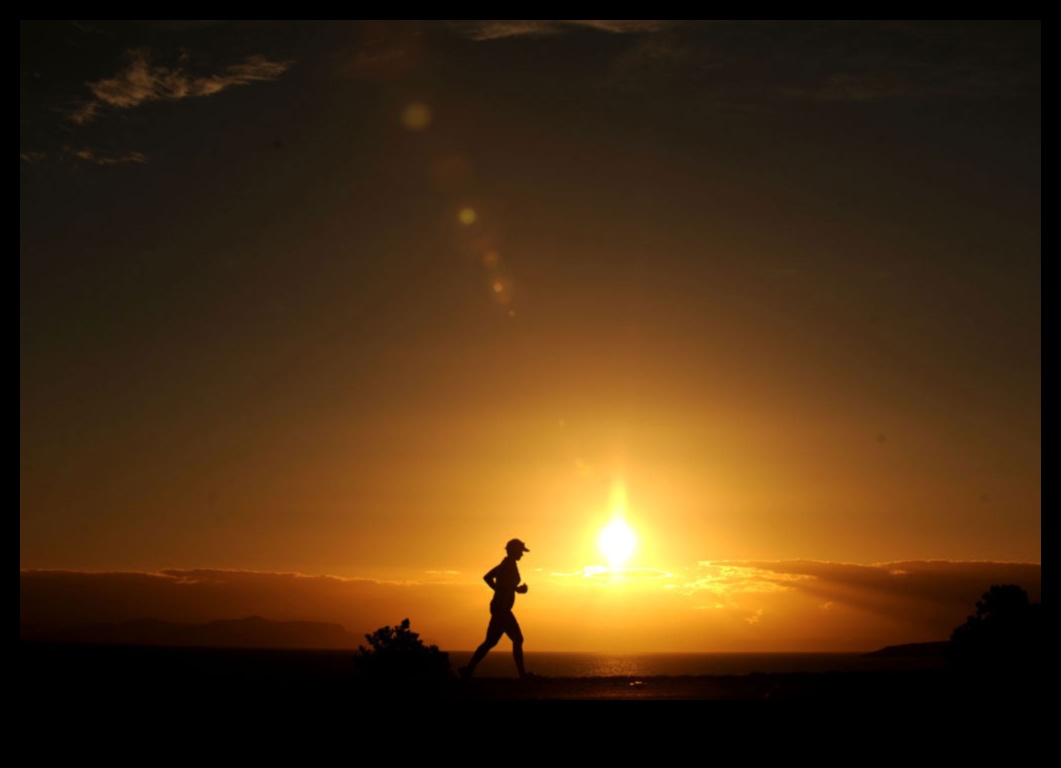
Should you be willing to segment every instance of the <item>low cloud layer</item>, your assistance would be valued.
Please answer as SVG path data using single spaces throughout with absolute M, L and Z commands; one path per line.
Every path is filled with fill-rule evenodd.
M 972 612 L 977 598 L 993 584 L 1016 583 L 1026 589 L 1033 601 L 1041 601 L 1041 565 L 963 562 L 908 562 L 862 566 L 836 562 L 703 562 L 685 572 L 642 578 L 638 572 L 616 579 L 580 575 L 526 574 L 533 587 L 517 611 L 538 650 L 658 650 L 673 651 L 866 650 L 897 643 L 943 639 Z M 270 619 L 336 622 L 359 634 L 409 617 L 426 638 L 450 649 L 474 648 L 485 628 L 487 596 L 479 580 L 451 573 L 425 574 L 423 580 L 400 582 L 270 573 L 203 570 L 170 570 L 154 573 L 20 572 L 20 629 L 23 636 L 39 631 L 148 618 L 191 623 L 259 615 Z
M 147 617 L 180 622 L 200 622 L 257 615 L 277 620 L 334 621 L 356 630 L 363 625 L 371 627 L 373 622 L 394 623 L 391 614 L 395 609 L 416 611 L 438 591 L 457 592 L 451 580 L 428 577 L 419 582 L 394 582 L 279 573 L 212 570 L 166 570 L 155 573 L 89 573 L 66 571 L 24 571 L 20 573 L 20 624 L 47 627 L 83 626 L 94 623 L 127 621 Z
M 743 562 L 701 563 L 697 571 L 698 578 L 683 587 L 690 594 L 721 608 L 732 606 L 777 615 L 789 606 L 806 615 L 831 615 L 831 620 L 819 619 L 821 627 L 831 627 L 831 631 L 872 638 L 872 632 L 862 633 L 862 629 L 878 628 L 884 644 L 945 639 L 973 610 L 977 599 L 993 584 L 1019 584 L 1035 602 L 1041 601 L 1041 565 L 1013 563 L 918 561 L 866 565 L 805 561 Z
M 103 108 L 127 109 L 154 101 L 173 101 L 212 95 L 233 87 L 277 79 L 293 65 L 292 61 L 272 61 L 261 55 L 250 56 L 217 72 L 195 75 L 184 60 L 177 66 L 170 67 L 154 63 L 148 49 L 138 49 L 130 52 L 128 65 L 114 76 L 86 84 L 94 98 L 80 105 L 69 114 L 70 119 L 76 124 L 86 124 L 95 119 Z

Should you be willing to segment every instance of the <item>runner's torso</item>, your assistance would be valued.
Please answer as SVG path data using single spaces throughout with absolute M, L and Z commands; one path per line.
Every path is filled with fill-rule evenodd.
M 496 569 L 495 593 L 491 603 L 491 609 L 511 610 L 515 600 L 515 589 L 519 586 L 521 579 L 516 562 L 507 556 Z

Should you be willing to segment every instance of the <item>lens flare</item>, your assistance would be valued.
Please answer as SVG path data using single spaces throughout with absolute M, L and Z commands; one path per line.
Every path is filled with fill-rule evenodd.
M 421 103 L 411 103 L 404 108 L 402 115 L 402 123 L 408 130 L 415 131 L 421 131 L 425 129 L 430 125 L 433 116 L 430 107 Z

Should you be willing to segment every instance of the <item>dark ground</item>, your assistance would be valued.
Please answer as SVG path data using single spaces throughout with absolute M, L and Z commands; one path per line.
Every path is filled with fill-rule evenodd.
M 224 702 L 284 708 L 300 702 L 358 707 L 382 701 L 623 700 L 802 701 L 935 706 L 978 704 L 990 708 L 1037 700 L 1045 689 L 1045 675 L 1028 672 L 1003 674 L 961 673 L 949 669 L 714 676 L 545 678 L 482 678 L 428 683 L 412 681 L 366 682 L 355 677 L 352 662 L 341 656 L 320 657 L 316 663 L 307 663 L 307 656 L 301 652 L 68 645 L 19 642 L 18 698 L 28 705 L 54 706 L 66 702 L 93 700 L 141 703 L 144 707 Z

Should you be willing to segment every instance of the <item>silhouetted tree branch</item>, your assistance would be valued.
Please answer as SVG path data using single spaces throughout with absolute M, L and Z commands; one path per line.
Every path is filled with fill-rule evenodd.
M 1027 593 L 1017 585 L 995 585 L 988 590 L 976 604 L 976 612 L 952 633 L 948 653 L 950 660 L 961 666 L 996 671 L 1031 669 L 1043 663 L 1043 637 L 1040 605 L 1030 603 Z

